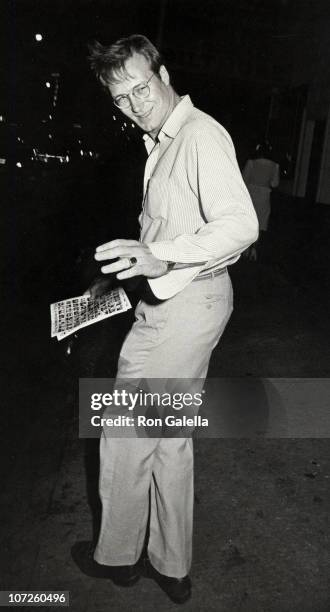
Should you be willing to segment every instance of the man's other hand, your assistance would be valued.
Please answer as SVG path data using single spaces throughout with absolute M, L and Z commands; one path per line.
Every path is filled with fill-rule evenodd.
M 84 295 L 90 297 L 94 299 L 99 298 L 111 288 L 113 283 L 113 278 L 96 277 L 88 288 L 84 293 Z
M 96 248 L 95 259 L 98 261 L 110 260 L 120 258 L 116 262 L 102 266 L 101 270 L 104 274 L 115 273 L 118 280 L 125 279 L 140 275 L 150 278 L 156 278 L 162 276 L 167 273 L 168 269 L 167 263 L 155 257 L 152 253 L 147 245 L 134 240 L 119 239 L 111 241 Z

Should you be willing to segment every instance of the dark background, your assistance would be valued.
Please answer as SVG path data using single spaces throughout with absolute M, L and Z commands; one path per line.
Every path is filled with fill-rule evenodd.
M 249 1 L 207 0 L 202 3 L 192 0 L 90 1 L 55 1 L 22 0 L 2 3 L 2 29 L 1 80 L 4 85 L 1 95 L 2 113 L 12 120 L 36 125 L 47 116 L 54 87 L 47 90 L 44 85 L 47 80 L 53 85 L 52 74 L 60 74 L 58 102 L 55 115 L 60 124 L 81 123 L 99 140 L 99 128 L 112 118 L 113 110 L 106 99 L 101 97 L 86 62 L 87 42 L 94 39 L 108 43 L 123 35 L 139 31 L 150 37 L 161 49 L 173 76 L 173 83 L 181 94 L 189 91 L 196 103 L 243 137 L 253 140 L 265 136 L 270 118 L 274 124 L 270 132 L 283 155 L 287 149 L 293 154 L 294 137 L 291 119 L 297 111 L 298 99 L 325 80 L 320 63 L 326 64 L 329 9 L 326 1 L 290 0 Z M 44 38 L 40 43 L 35 40 L 35 33 L 41 33 Z M 271 112 L 270 101 L 273 95 L 277 99 Z M 318 114 L 323 110 L 319 103 Z

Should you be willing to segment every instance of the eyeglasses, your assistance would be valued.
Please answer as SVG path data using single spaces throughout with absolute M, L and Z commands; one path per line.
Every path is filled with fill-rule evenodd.
M 118 96 L 113 99 L 114 104 L 121 109 L 127 108 L 131 105 L 130 99 L 130 95 L 134 95 L 135 98 L 140 99 L 146 99 L 150 94 L 150 88 L 149 83 L 156 73 L 153 73 L 147 82 L 136 85 L 132 90 L 131 94 L 123 94 Z

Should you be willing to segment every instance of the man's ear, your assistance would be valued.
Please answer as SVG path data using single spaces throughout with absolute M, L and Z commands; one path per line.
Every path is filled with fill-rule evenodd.
M 168 72 L 165 66 L 163 65 L 161 65 L 159 71 L 160 78 L 163 83 L 167 86 L 170 84 L 170 77 Z

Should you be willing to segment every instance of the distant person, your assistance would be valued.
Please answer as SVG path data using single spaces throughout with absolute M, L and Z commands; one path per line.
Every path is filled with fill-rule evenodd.
M 279 186 L 280 170 L 279 164 L 272 160 L 272 146 L 267 142 L 258 144 L 252 157 L 246 163 L 242 174 L 250 195 L 258 218 L 260 234 L 258 242 L 251 246 L 246 253 L 249 259 L 257 259 L 257 252 L 263 247 L 265 240 L 265 233 L 268 229 L 269 221 L 271 210 L 271 190 Z

